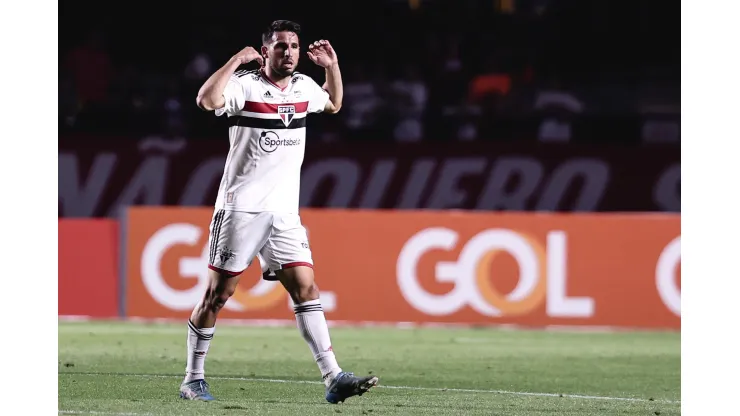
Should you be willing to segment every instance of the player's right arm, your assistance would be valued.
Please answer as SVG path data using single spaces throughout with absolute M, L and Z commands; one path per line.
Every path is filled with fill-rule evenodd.
M 261 66 L 263 63 L 263 59 L 257 51 L 251 47 L 246 47 L 231 58 L 228 62 L 209 77 L 202 86 L 199 91 L 196 99 L 196 103 L 202 110 L 211 111 L 221 109 L 227 106 L 231 97 L 227 88 L 234 73 L 239 66 L 257 60 Z M 242 105 L 243 103 L 233 103 L 236 105 Z M 237 86 L 231 87 L 235 89 Z

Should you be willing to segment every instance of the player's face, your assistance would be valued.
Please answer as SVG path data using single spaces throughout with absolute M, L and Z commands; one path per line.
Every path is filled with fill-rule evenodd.
M 300 53 L 300 49 L 298 36 L 293 32 L 284 31 L 282 32 L 275 32 L 271 43 L 265 46 L 268 59 L 268 63 L 273 71 L 283 76 L 289 76 L 294 72 L 298 64 Z

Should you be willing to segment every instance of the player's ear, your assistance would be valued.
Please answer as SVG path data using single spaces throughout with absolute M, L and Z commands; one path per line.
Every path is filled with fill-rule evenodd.
M 261 47 L 261 54 L 264 60 L 265 58 L 265 61 L 268 57 L 268 50 L 267 46 L 263 45 Z

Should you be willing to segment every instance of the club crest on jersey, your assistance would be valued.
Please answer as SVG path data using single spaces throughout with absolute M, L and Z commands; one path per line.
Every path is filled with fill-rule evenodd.
M 296 111 L 294 105 L 278 105 L 278 113 L 281 119 L 287 128 L 290 123 L 295 115 Z

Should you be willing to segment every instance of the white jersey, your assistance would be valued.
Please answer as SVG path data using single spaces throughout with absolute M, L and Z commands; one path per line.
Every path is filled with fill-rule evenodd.
M 258 70 L 250 71 L 238 71 L 231 77 L 224 91 L 225 107 L 214 111 L 217 116 L 227 114 L 230 122 L 229 133 L 230 147 L 215 206 L 218 209 L 249 212 L 260 212 L 267 211 L 289 213 L 298 213 L 300 189 L 300 172 L 305 150 L 307 113 L 323 112 L 330 95 L 308 76 L 295 72 L 285 90 L 279 87 Z

